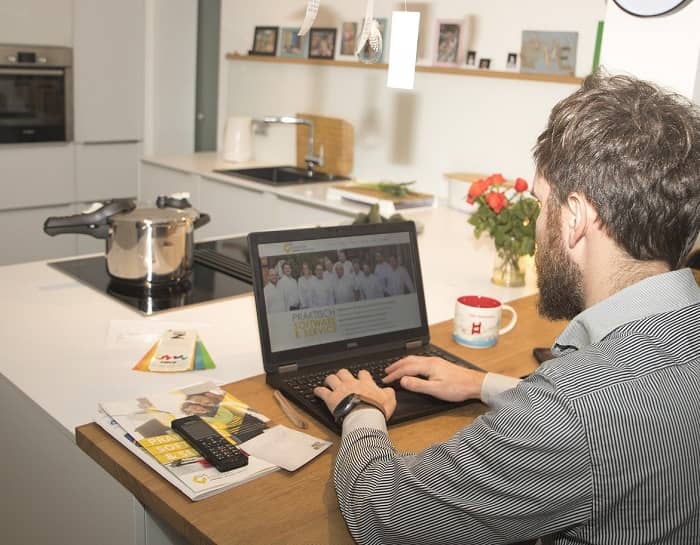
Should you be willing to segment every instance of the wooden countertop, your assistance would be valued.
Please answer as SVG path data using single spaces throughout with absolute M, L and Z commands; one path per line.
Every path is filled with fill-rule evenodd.
M 192 502 L 93 423 L 76 428 L 77 445 L 127 488 L 150 511 L 193 544 L 251 544 L 288 545 L 294 543 L 325 544 L 353 544 L 340 513 L 332 483 L 332 469 L 340 438 L 308 417 L 311 423 L 307 433 L 334 441 L 333 447 L 292 474 L 281 470 L 199 502 Z M 484 350 L 469 349 L 456 344 L 451 338 L 451 320 L 431 326 L 432 342 L 488 370 L 516 376 L 523 376 L 535 370 L 537 365 L 531 354 L 533 346 L 548 346 L 565 326 L 565 322 L 550 322 L 538 317 L 535 307 L 536 296 L 528 296 L 510 303 L 518 311 L 518 322 L 513 332 L 501 337 L 497 346 Z M 416 451 L 446 439 L 485 410 L 481 403 L 475 402 L 458 409 L 391 427 L 390 436 L 399 451 Z M 224 386 L 228 390 L 271 418 L 273 422 L 291 426 L 273 399 L 271 390 L 265 383 L 263 376 L 257 376 Z

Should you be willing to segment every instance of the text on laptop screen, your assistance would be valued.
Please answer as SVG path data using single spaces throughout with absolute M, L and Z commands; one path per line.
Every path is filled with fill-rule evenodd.
M 416 257 L 411 250 L 409 234 L 405 232 L 261 244 L 258 248 L 264 286 L 263 290 L 269 333 L 271 352 L 276 352 L 421 327 L 419 303 L 415 285 Z

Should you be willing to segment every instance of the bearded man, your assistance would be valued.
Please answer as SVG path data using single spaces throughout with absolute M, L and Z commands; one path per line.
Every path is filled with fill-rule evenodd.
M 437 358 L 409 357 L 389 365 L 385 382 L 400 381 L 401 387 L 455 402 L 480 397 L 491 409 L 447 441 L 410 456 L 395 453 L 385 425 L 397 404 L 393 388 L 379 388 L 364 371 L 355 378 L 345 369 L 331 376 L 315 392 L 332 411 L 350 392 L 376 401 L 383 411 L 362 402 L 342 419 L 343 435 L 334 474 L 337 496 L 350 531 L 358 543 L 474 543 L 491 545 L 540 538 L 544 544 L 700 544 L 700 291 L 690 270 L 681 268 L 700 228 L 700 111 L 687 100 L 629 76 L 588 76 L 579 90 L 555 106 L 534 150 L 536 176 L 532 192 L 542 205 L 536 227 L 539 310 L 544 317 L 572 320 L 551 347 L 555 356 L 525 380 L 471 371 Z

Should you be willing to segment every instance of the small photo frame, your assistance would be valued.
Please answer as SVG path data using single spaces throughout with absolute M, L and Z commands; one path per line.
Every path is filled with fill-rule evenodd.
M 476 66 L 476 56 L 477 52 L 473 50 L 468 50 L 466 56 L 466 65 L 469 66 Z
M 292 57 L 301 58 L 306 57 L 308 48 L 308 33 L 303 36 L 298 36 L 299 28 L 297 27 L 285 27 L 280 30 L 279 49 L 279 56 L 284 57 Z
M 438 20 L 436 34 L 437 38 L 435 47 L 434 62 L 435 65 L 449 66 L 457 66 L 460 62 L 460 52 L 462 45 L 462 33 L 463 21 L 457 20 Z
M 509 52 L 507 56 L 506 67 L 508 69 L 516 69 L 517 67 L 517 62 L 518 54 L 513 52 Z
M 490 67 L 491 59 L 487 58 L 480 58 L 478 67 L 480 68 L 478 69 L 490 69 Z
M 309 32 L 309 58 L 324 59 L 333 59 L 335 52 L 336 35 L 337 31 L 335 28 L 312 28 Z
M 277 47 L 278 33 L 279 27 L 271 27 L 255 26 L 254 43 L 250 54 L 257 55 L 265 55 L 274 56 L 276 55 Z
M 343 22 L 341 26 L 341 43 L 339 53 L 339 55 L 348 56 L 354 56 L 356 47 L 358 27 L 358 22 Z

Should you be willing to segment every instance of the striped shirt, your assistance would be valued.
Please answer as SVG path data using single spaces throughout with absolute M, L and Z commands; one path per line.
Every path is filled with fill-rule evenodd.
M 355 411 L 345 419 L 343 437 L 334 473 L 339 505 L 352 535 L 359 543 L 446 544 L 450 543 L 492 545 L 541 537 L 544 544 L 700 544 L 700 290 L 688 269 L 653 276 L 621 291 L 578 315 L 557 339 L 553 351 L 561 356 L 542 365 L 535 374 L 496 397 L 490 411 L 446 441 L 413 455 L 396 454 L 383 426 L 366 425 L 379 412 L 374 409 Z

